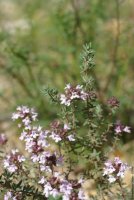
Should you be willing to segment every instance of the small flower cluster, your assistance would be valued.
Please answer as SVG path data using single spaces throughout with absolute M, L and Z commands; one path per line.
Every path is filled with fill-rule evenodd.
M 38 152 L 42 152 L 44 147 L 48 147 L 49 145 L 46 139 L 47 137 L 48 132 L 47 131 L 43 131 L 41 126 L 30 126 L 28 130 L 26 126 L 25 130 L 24 128 L 21 134 L 20 139 L 21 140 L 25 141 L 25 150 L 26 150 L 30 153 L 35 153 L 37 154 Z
M 45 197 L 49 197 L 50 195 L 54 197 L 55 198 L 59 196 L 62 196 L 63 200 L 72 200 L 77 199 L 82 200 L 86 199 L 85 195 L 82 189 L 81 190 L 82 183 L 81 179 L 80 181 L 76 180 L 71 180 L 69 181 L 61 177 L 60 177 L 59 173 L 55 173 L 49 180 L 46 180 L 44 176 L 40 179 L 39 184 L 41 184 L 42 185 L 44 189 L 43 194 L 44 192 Z
M 112 108 L 118 108 L 119 106 L 119 102 L 116 97 L 112 97 L 107 100 L 108 105 Z
M 12 198 L 14 199 L 12 200 L 16 200 L 16 196 L 15 199 L 12 194 L 13 193 L 8 191 L 4 196 L 4 200 L 8 200 Z
M 3 165 L 4 163 L 4 168 L 5 168 L 11 173 L 13 173 L 17 171 L 22 168 L 22 162 L 26 161 L 25 160 L 25 157 L 19 153 L 20 152 L 16 149 L 14 150 L 12 150 L 10 154 L 6 156 L 5 160 L 4 158 L 4 162 Z
M 78 85 L 75 87 L 70 84 L 67 84 L 65 88 L 65 94 L 61 94 L 60 96 L 60 100 L 61 104 L 63 104 L 67 106 L 70 106 L 71 102 L 76 99 L 80 99 L 84 101 L 88 98 L 88 93 L 87 93 L 82 89 L 83 87 L 82 85 Z
M 57 164 L 59 160 L 59 158 L 55 156 L 57 156 L 56 152 L 52 153 L 46 150 L 50 145 L 47 140 L 49 131 L 45 130 L 46 131 L 43 131 L 41 126 L 32 126 L 31 121 L 32 123 L 32 119 L 29 124 L 25 124 L 25 126 L 21 134 L 20 139 L 21 141 L 22 139 L 25 143 L 25 150 L 29 153 L 31 154 L 30 157 L 33 163 L 34 161 L 34 163 L 38 162 L 41 171 L 44 171 L 51 172 L 51 170 L 52 166 Z M 36 118 L 32 116 L 36 116 L 38 115 L 33 112 L 30 112 L 30 116 L 35 122 Z M 21 120 L 23 120 L 19 123 L 22 123 L 22 125 L 25 120 L 25 116 L 27 119 L 27 115 L 24 115 Z M 24 108 L 24 112 L 22 113 L 25 113 L 25 108 L 27 108 L 23 106 L 21 110 Z M 28 109 L 28 111 L 32 110 L 33 109 Z
M 71 129 L 68 124 L 64 124 L 63 127 L 60 122 L 61 121 L 56 120 L 52 123 L 51 123 L 50 138 L 52 138 L 56 143 L 63 140 L 75 141 L 75 139 L 74 134 L 68 134 L 69 131 L 71 131 Z
M 122 132 L 131 133 L 130 127 L 129 126 L 125 126 L 123 125 L 118 121 L 115 126 L 115 130 L 114 128 L 116 134 L 121 134 Z
M 17 112 L 21 107 L 21 113 L 23 113 L 21 116 L 20 126 L 21 128 L 23 124 L 23 130 L 20 137 L 20 140 L 23 140 L 25 143 L 25 150 L 27 150 L 29 154 L 30 152 L 31 154 L 31 159 L 34 163 L 37 162 L 38 162 L 41 171 L 45 171 L 50 172 L 53 165 L 55 166 L 59 164 L 61 164 L 62 159 L 61 158 L 56 152 L 52 152 L 52 153 L 45 149 L 47 148 L 51 145 L 50 144 L 48 141 L 50 137 L 56 143 L 64 139 L 68 140 L 69 141 L 75 141 L 74 136 L 73 134 L 68 135 L 67 133 L 70 129 L 70 127 L 66 124 L 64 124 L 64 127 L 62 127 L 59 121 L 54 121 L 51 125 L 51 129 L 49 130 L 42 130 L 42 127 L 40 126 L 32 126 L 31 122 L 33 121 L 31 120 L 27 120 L 30 122 L 28 123 L 23 123 L 26 122 L 25 117 L 28 119 L 34 119 L 32 120 L 35 121 L 36 119 L 37 114 L 32 110 L 34 109 L 30 109 L 24 106 L 17 108 Z M 13 114 L 18 116 L 18 112 Z M 26 116 L 24 113 L 29 113 L 29 115 L 26 114 Z M 17 117 L 16 117 L 17 120 L 19 118 Z M 16 118 L 15 117 L 13 118 L 14 119 Z
M 21 124 L 18 124 L 18 127 L 22 127 L 23 126 L 28 128 L 32 122 L 32 121 L 36 121 L 37 117 L 37 113 L 35 112 L 33 108 L 31 108 L 31 109 L 26 106 L 20 106 L 16 108 L 18 109 L 17 110 L 16 112 L 12 114 L 12 118 L 14 122 L 15 120 L 19 119 L 21 120 Z
M 10 199 L 15 200 L 22 200 L 22 196 L 21 193 L 15 194 L 14 196 L 13 192 L 8 191 L 4 196 L 4 200 L 12 200 Z
M 120 157 L 116 157 L 115 156 L 114 161 L 109 160 L 106 162 L 105 162 L 104 166 L 105 164 L 103 176 L 106 176 L 104 175 L 108 176 L 108 181 L 111 183 L 115 182 L 121 178 L 124 178 L 124 175 L 127 169 L 128 170 L 130 168 L 127 163 L 123 163 L 119 158 Z
M 0 134 L 0 145 L 4 145 L 7 141 L 7 136 L 6 138 L 5 134 Z
M 56 169 L 63 164 L 63 156 L 55 152 L 50 151 L 48 147 L 50 147 L 50 139 L 56 143 L 61 142 L 65 140 L 71 142 L 75 141 L 74 134 L 71 129 L 68 123 L 62 124 L 60 121 L 56 120 L 50 124 L 50 130 L 43 130 L 41 126 L 32 126 L 31 122 L 37 120 L 37 115 L 33 110 L 24 106 L 17 108 L 17 113 L 13 113 L 13 120 L 20 119 L 19 123 L 21 123 L 19 127 L 23 127 L 22 133 L 19 139 L 25 142 L 25 149 L 30 155 L 31 160 L 33 163 L 37 163 L 41 173 L 44 172 L 50 174 L 46 179 L 43 175 L 39 182 L 43 187 L 43 193 L 46 198 L 50 196 L 50 195 L 54 197 L 59 196 L 63 196 L 63 200 L 71 200 L 75 199 L 80 200 L 84 200 L 85 196 L 82 189 L 82 185 L 80 181 L 70 181 L 66 178 L 62 178 L 55 174 L 59 174 L 56 172 L 54 172 L 56 166 Z M 4 161 L 4 167 L 8 169 L 9 172 L 14 172 L 18 169 L 19 163 L 25 159 L 22 157 L 19 158 L 18 155 L 19 155 L 17 151 L 12 150 L 12 152 Z M 16 160 L 15 158 L 16 155 Z

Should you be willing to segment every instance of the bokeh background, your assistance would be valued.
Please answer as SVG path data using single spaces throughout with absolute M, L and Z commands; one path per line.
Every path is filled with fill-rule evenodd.
M 13 123 L 11 123 L 11 114 L 18 105 L 28 105 L 36 108 L 39 113 L 40 120 L 43 125 L 47 125 L 50 121 L 56 117 L 58 110 L 56 106 L 52 105 L 43 93 L 43 89 L 48 86 L 62 91 L 66 83 L 76 84 L 81 82 L 80 71 L 80 54 L 84 44 L 91 42 L 95 52 L 95 58 L 96 66 L 94 70 L 91 74 L 95 80 L 96 88 L 99 94 L 100 100 L 104 105 L 108 97 L 115 96 L 119 99 L 120 103 L 119 113 L 117 114 L 116 118 L 121 120 L 125 125 L 131 126 L 133 131 L 134 125 L 134 0 L 114 0 L 110 1 L 106 0 L 19 0 L 0 0 L 0 132 L 8 134 L 9 140 L 11 140 L 13 145 L 16 144 L 16 134 Z M 121 142 L 129 146 L 125 146 L 126 150 L 133 144 L 134 134 L 124 135 Z

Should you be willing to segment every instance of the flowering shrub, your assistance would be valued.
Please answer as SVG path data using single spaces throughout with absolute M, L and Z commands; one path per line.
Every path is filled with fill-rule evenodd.
M 111 122 L 111 115 L 114 114 L 119 106 L 118 100 L 114 97 L 110 98 L 107 102 L 105 109 L 100 103 L 97 93 L 94 88 L 93 79 L 89 75 L 90 70 L 94 67 L 93 58 L 93 51 L 90 46 L 86 46 L 83 53 L 83 64 L 81 68 L 83 81 L 83 85 L 72 86 L 70 83 L 66 85 L 64 94 L 60 94 L 56 91 L 48 88 L 44 90 L 55 104 L 61 106 L 61 112 L 56 120 L 55 120 L 46 128 L 40 126 L 38 122 L 37 114 L 34 109 L 29 108 L 26 106 L 19 106 L 16 111 L 12 115 L 12 119 L 17 122 L 20 135 L 19 138 L 24 143 L 25 149 L 23 155 L 16 149 L 7 154 L 3 151 L 1 164 L 3 167 L 0 178 L 0 189 L 4 196 L 4 200 L 39 199 L 61 199 L 66 200 L 105 199 L 105 197 L 110 197 L 110 184 L 119 185 L 120 189 L 118 194 L 113 194 L 113 199 L 126 199 L 127 193 L 123 188 L 122 183 L 126 170 L 130 169 L 129 164 L 124 163 L 116 156 L 113 161 L 108 160 L 107 150 L 114 149 L 120 136 L 124 132 L 129 133 L 131 132 L 130 127 L 122 125 L 120 122 Z M 96 188 L 96 196 L 88 196 L 83 186 L 85 181 L 90 180 L 90 178 L 94 180 Z M 4 135 L 0 135 L 0 144 L 3 145 L 8 141 Z M 104 109 L 108 112 L 104 114 Z

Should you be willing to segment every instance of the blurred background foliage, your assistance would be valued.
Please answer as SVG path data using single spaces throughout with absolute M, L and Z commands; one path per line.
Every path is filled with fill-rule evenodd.
M 50 120 L 54 119 L 57 115 L 58 110 L 55 105 L 50 104 L 42 92 L 43 88 L 48 86 L 62 91 L 65 84 L 70 82 L 74 84 L 81 82 L 80 71 L 80 54 L 85 43 L 91 42 L 95 51 L 95 56 L 96 66 L 92 74 L 95 80 L 95 84 L 102 104 L 106 103 L 108 97 L 115 96 L 121 101 L 120 111 L 116 118 L 119 119 L 124 123 L 134 128 L 134 50 L 133 46 L 134 42 L 134 0 L 115 0 L 111 1 L 103 0 L 17 0 L 0 0 L 0 90 L 0 133 L 10 126 L 4 124 L 10 121 L 11 114 L 15 109 L 17 105 L 27 105 L 37 108 L 41 120 L 43 124 L 48 124 Z M 131 133 L 129 139 L 133 138 Z M 123 141 L 127 141 L 126 137 Z

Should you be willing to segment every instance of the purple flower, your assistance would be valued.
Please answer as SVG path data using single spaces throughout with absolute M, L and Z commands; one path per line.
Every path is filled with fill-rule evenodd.
M 115 130 L 116 134 L 122 133 L 123 129 L 121 125 L 116 125 Z
M 86 199 L 85 196 L 84 192 L 81 187 L 81 184 L 82 180 L 78 181 L 79 180 L 70 180 L 70 181 L 63 178 L 63 177 L 60 173 L 56 172 L 55 172 L 51 178 L 50 176 L 48 180 L 43 176 L 38 183 L 41 184 L 44 189 L 43 188 L 43 193 L 47 199 L 50 195 L 54 197 L 54 198 L 58 196 L 62 196 L 63 199 L 70 200 L 77 199 L 84 200 Z
M 57 143 L 62 140 L 60 136 L 59 135 L 54 133 L 53 131 L 50 136 L 50 138 L 51 138 Z
M 46 196 L 44 197 L 49 197 L 51 193 L 52 189 L 51 185 L 48 181 L 44 186 L 44 189 L 43 194 Z
M 47 199 L 50 196 L 54 197 L 61 196 L 65 200 L 72 200 L 76 199 L 83 200 L 86 198 L 82 189 L 81 180 L 69 180 L 64 172 L 60 174 L 58 172 L 58 167 L 63 164 L 63 156 L 61 151 L 55 151 L 48 148 L 53 139 L 57 143 L 61 141 L 71 141 L 71 142 L 75 141 L 73 130 L 72 131 L 71 126 L 68 122 L 66 123 L 62 123 L 58 120 L 55 120 L 50 126 L 50 130 L 43 130 L 41 126 L 32 126 L 32 122 L 36 120 L 37 116 L 33 109 L 31 109 L 25 106 L 20 106 L 22 107 L 18 107 L 16 113 L 13 114 L 12 117 L 13 120 L 19 120 L 19 127 L 23 129 L 19 140 L 23 140 L 25 144 L 25 148 L 30 154 L 30 158 L 34 165 L 37 166 L 40 171 L 40 175 L 45 173 L 45 176 L 40 177 L 37 184 L 41 184 L 42 192 Z M 25 160 L 24 156 L 20 155 L 19 150 L 12 150 L 10 154 L 5 157 L 4 162 L 4 166 L 8 171 L 12 173 L 17 172 L 23 168 L 22 164 Z M 84 86 L 78 85 L 74 87 L 69 84 L 65 89 L 65 94 L 66 102 L 68 101 L 70 103 L 75 99 L 80 99 L 85 101 L 88 97 L 88 94 L 84 92 L 83 87 Z M 13 192 L 5 194 L 5 199 L 7 196 L 7 200 L 10 198 L 16 200 L 18 197 L 18 193 L 15 193 L 16 197 Z
M 21 163 L 25 161 L 25 158 L 22 154 L 21 156 L 19 152 L 16 148 L 15 150 L 12 150 L 10 154 L 6 156 L 6 157 L 3 162 L 4 165 L 4 169 L 5 168 L 11 173 L 13 173 L 17 171 L 22 167 Z
M 56 180 L 57 182 L 57 178 L 54 178 L 54 177 L 48 181 L 45 180 L 43 176 L 39 183 L 43 185 L 44 188 L 43 193 L 47 198 L 51 195 L 55 198 L 60 195 L 60 193 L 57 187 L 56 189 L 55 187 L 57 183 Z
M 114 97 L 112 97 L 107 100 L 108 105 L 112 108 L 116 108 L 119 107 L 119 101 Z
M 51 130 L 49 132 L 49 137 L 57 143 L 63 140 L 75 141 L 74 135 L 72 134 L 68 135 L 68 131 L 70 134 L 71 130 L 71 126 L 70 128 L 69 124 L 65 123 L 65 124 L 60 123 L 60 121 L 54 121 L 51 125 Z
M 63 165 L 63 156 L 60 156 L 57 158 L 56 165 L 59 166 Z
M 124 178 L 125 172 L 130 168 L 127 163 L 123 163 L 119 158 L 120 157 L 115 157 L 113 161 L 110 160 L 104 163 L 105 167 L 104 166 L 104 171 L 103 176 L 107 175 L 106 176 L 108 177 L 108 181 L 111 183 L 114 182 L 120 178 Z
M 12 193 L 8 191 L 4 196 L 4 200 L 8 200 L 12 198 L 13 197 Z
M 20 140 L 24 140 L 25 142 L 25 149 L 30 153 L 35 153 L 42 152 L 44 148 L 45 146 L 45 148 L 50 146 L 50 145 L 47 140 L 48 135 L 48 131 L 43 131 L 42 128 L 43 127 L 37 126 L 38 127 L 34 126 L 36 127 L 31 127 L 31 129 L 29 130 L 23 130 L 22 134 L 21 132 Z
M 47 182 L 44 176 L 42 177 L 41 177 L 40 181 L 37 183 L 41 184 L 45 184 Z
M 81 200 L 85 200 L 86 198 L 86 197 L 84 192 L 81 188 L 78 193 L 78 198 Z
M 12 114 L 12 117 L 13 121 L 20 119 L 21 121 L 22 122 L 17 125 L 21 128 L 21 126 L 27 127 L 29 130 L 29 127 L 32 121 L 36 121 L 37 119 L 37 114 L 34 110 L 33 108 L 29 108 L 26 106 L 19 106 L 18 108 L 17 106 L 16 112 Z
M 63 94 L 61 94 L 60 97 L 61 104 L 63 104 L 67 106 L 70 106 L 71 102 L 71 99 L 67 99 L 67 97 Z
M 89 95 L 82 89 L 83 87 L 82 85 L 78 85 L 75 87 L 74 88 L 71 84 L 67 84 L 65 88 L 65 94 L 61 94 L 60 96 L 60 100 L 61 104 L 63 104 L 67 106 L 70 106 L 71 102 L 76 99 L 80 99 L 84 101 L 88 98 Z
M 59 159 L 56 154 L 57 153 L 50 153 L 49 151 L 47 152 L 44 151 L 38 154 L 33 153 L 31 157 L 31 160 L 34 162 L 38 162 L 40 167 L 40 170 L 43 171 L 51 172 L 52 170 L 50 169 L 54 166 L 57 166 L 59 164 L 58 159 Z
M 12 192 L 8 191 L 4 196 L 4 200 L 18 200 L 22 199 L 22 193 L 18 192 L 20 193 L 15 194 Z
M 131 133 L 130 127 L 129 126 L 125 126 L 120 123 L 120 121 L 118 121 L 115 126 L 115 130 L 114 128 L 116 134 L 121 134 L 122 132 Z
M 73 185 L 66 180 L 63 180 L 60 186 L 60 192 L 67 196 L 71 195 L 72 190 L 73 190 L 72 186 Z
M 56 189 L 55 188 L 50 191 L 50 195 L 51 195 L 55 198 L 60 195 L 60 192 Z

